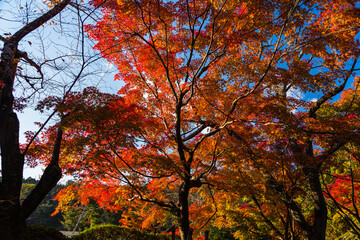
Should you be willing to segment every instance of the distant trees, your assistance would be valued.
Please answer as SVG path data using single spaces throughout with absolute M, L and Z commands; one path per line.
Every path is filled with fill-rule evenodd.
M 58 201 L 55 198 L 59 191 L 73 184 L 73 181 L 69 181 L 65 184 L 57 184 L 47 195 L 27 220 L 27 224 L 34 225 L 40 225 L 52 227 L 60 230 L 79 231 L 98 225 L 106 224 L 119 225 L 122 217 L 122 212 L 112 212 L 100 207 L 94 200 L 90 200 L 89 204 L 85 206 L 77 206 L 73 200 L 74 205 L 68 207 L 66 211 L 54 214 L 58 205 Z M 26 198 L 40 181 L 30 177 L 23 180 L 21 191 L 20 201 Z
M 57 202 L 53 199 L 59 191 L 59 190 L 67 186 L 65 185 L 61 185 L 57 184 L 46 196 L 43 200 L 27 220 L 27 224 L 48 226 L 60 229 L 62 228 L 61 222 L 63 217 L 59 214 L 54 216 L 51 215 L 55 210 L 57 206 Z M 27 197 L 31 192 L 35 188 L 39 181 L 32 178 L 28 178 L 23 180 L 20 197 L 21 201 Z
M 80 206 L 72 208 L 68 208 L 67 210 L 57 214 L 62 215 L 63 221 L 61 222 L 63 227 L 69 231 L 81 231 L 94 226 L 108 224 L 116 225 L 120 225 L 120 221 L 122 217 L 122 212 L 112 212 L 103 208 L 99 207 L 99 205 L 93 200 L 91 200 L 90 203 L 84 206 Z

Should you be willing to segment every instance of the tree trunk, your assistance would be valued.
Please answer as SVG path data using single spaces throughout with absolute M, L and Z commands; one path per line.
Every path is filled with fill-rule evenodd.
M 2 240 L 19 240 L 28 239 L 28 236 L 26 228 L 26 220 L 41 202 L 48 193 L 57 183 L 61 177 L 61 170 L 58 164 L 62 133 L 61 129 L 59 129 L 57 138 L 54 145 L 53 156 L 49 164 L 46 168 L 37 186 L 24 201 L 23 203 L 20 203 L 20 195 L 23 173 L 24 157 L 20 151 L 18 139 L 19 123 L 15 113 L 11 113 L 2 123 L 1 130 L 1 138 L 0 144 L 1 148 L 2 172 L 2 181 L 0 187 L 0 235 Z
M 295 139 L 290 139 L 290 146 L 295 156 L 298 160 L 302 168 L 307 180 L 309 188 L 309 194 L 312 198 L 314 210 L 314 218 L 311 225 L 305 222 L 303 223 L 295 218 L 294 218 L 302 230 L 303 234 L 305 240 L 325 240 L 326 235 L 327 219 L 327 205 L 324 197 L 323 190 L 321 184 L 319 170 L 320 172 L 321 163 L 316 164 L 303 161 L 305 159 L 313 159 L 314 156 L 313 143 L 310 137 L 307 141 L 307 145 L 303 151 L 300 147 Z
M 179 208 L 178 219 L 180 230 L 180 234 L 181 240 L 187 240 L 187 238 L 189 234 L 190 227 L 189 216 L 189 204 L 188 200 L 190 188 L 190 179 L 186 179 L 180 188 L 179 195 Z
M 326 235 L 327 219 L 327 207 L 322 188 L 320 180 L 319 167 L 314 168 L 304 168 L 304 172 L 307 177 L 309 183 L 310 191 L 310 195 L 312 196 L 314 208 L 314 221 L 312 225 L 311 231 L 305 232 L 304 237 L 310 240 L 325 240 Z
M 19 203 L 18 201 L 15 205 L 14 202 L 2 202 L 0 205 L 0 231 L 1 239 L 6 240 L 12 240 L 17 239 L 21 240 L 24 239 L 28 239 L 27 229 L 26 224 L 26 219 L 22 216 L 21 212 L 21 208 Z
M 46 195 L 56 184 L 61 176 L 61 170 L 58 165 L 58 160 L 59 156 L 62 133 L 60 128 L 54 147 L 53 157 L 50 163 L 47 167 L 39 183 L 24 202 L 20 204 L 20 194 L 22 183 L 23 174 L 24 156 L 21 152 L 19 144 L 19 122 L 16 113 L 13 112 L 13 104 L 14 100 L 13 91 L 14 81 L 18 63 L 21 56 L 18 46 L 19 42 L 28 34 L 39 27 L 62 11 L 70 2 L 70 0 L 64 0 L 36 19 L 23 27 L 8 39 L 5 39 L 1 55 L 0 68 L 0 131 L 1 171 L 2 180 L 0 184 L 0 235 L 2 240 L 21 240 L 28 239 L 26 227 L 26 219 L 35 209 L 41 202 Z
M 19 123 L 16 114 L 5 110 L 7 106 L 3 106 L 1 110 L 0 125 L 1 123 L 0 134 L 1 158 L 2 166 L 2 181 L 0 187 L 0 235 L 2 240 L 27 239 L 26 226 L 25 218 L 22 214 L 22 209 L 20 203 L 20 194 L 22 182 L 24 158 L 20 151 L 18 139 Z M 10 98 L 4 94 L 2 98 L 10 101 L 3 101 L 0 103 L 12 103 L 11 94 Z

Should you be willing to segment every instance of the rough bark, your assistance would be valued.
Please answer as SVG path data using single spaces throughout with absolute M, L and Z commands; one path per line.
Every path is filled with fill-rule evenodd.
M 325 239 L 326 235 L 327 217 L 327 207 L 322 188 L 320 180 L 319 169 L 315 168 L 307 169 L 305 167 L 304 171 L 308 179 L 310 191 L 310 195 L 312 196 L 314 204 L 314 221 L 310 232 L 305 232 L 305 237 L 311 240 L 315 240 L 316 239 L 320 240 Z
M 300 148 L 300 147 L 295 139 L 290 139 L 290 147 L 294 155 L 298 160 L 303 170 L 303 172 L 306 177 L 309 187 L 309 194 L 312 198 L 314 210 L 314 219 L 311 225 L 309 224 L 310 228 L 306 229 L 302 228 L 304 237 L 304 239 L 313 240 L 325 240 L 327 223 L 327 205 L 324 197 L 319 174 L 321 163 L 317 164 L 311 163 L 309 165 L 308 161 L 304 161 L 304 159 L 311 159 L 314 157 L 313 146 L 313 142 L 308 138 L 305 149 Z
M 2 181 L 0 187 L 0 235 L 4 240 L 17 239 L 25 239 L 26 235 L 25 230 L 26 228 L 25 223 L 25 219 L 22 215 L 20 203 L 19 199 L 22 181 L 22 174 L 24 159 L 19 149 L 17 132 L 18 134 L 19 124 L 15 113 L 9 113 L 1 123 L 1 142 L 2 174 Z
M 187 240 L 187 238 L 189 234 L 190 227 L 189 216 L 189 204 L 188 200 L 190 188 L 190 178 L 187 178 L 182 185 L 179 192 L 179 209 L 178 218 L 180 229 L 180 234 L 181 240 Z
M 42 179 L 29 197 L 24 201 L 25 205 L 21 205 L 20 200 L 20 192 L 22 183 L 23 173 L 24 157 L 20 150 L 19 141 L 19 122 L 16 114 L 13 110 L 13 104 L 14 100 L 13 91 L 14 82 L 18 61 L 18 43 L 28 34 L 61 12 L 70 2 L 70 0 L 64 0 L 49 11 L 23 27 L 8 39 L 4 39 L 4 43 L 1 55 L 0 70 L 0 79 L 2 87 L 0 90 L 0 139 L 2 175 L 2 181 L 0 184 L 0 235 L 2 240 L 19 240 L 28 239 L 26 228 L 26 219 L 38 205 L 47 193 L 55 186 L 61 175 L 61 171 L 56 163 L 59 156 L 59 151 L 55 149 L 60 148 L 60 141 L 57 141 L 59 147 L 55 146 L 53 159 L 45 171 Z
M 62 175 L 61 169 L 58 164 L 59 162 L 60 149 L 62 137 L 62 131 L 59 127 L 57 137 L 55 142 L 54 147 L 52 158 L 49 164 L 46 168 L 38 184 L 24 201 L 22 204 L 23 217 L 28 218 L 31 214 L 42 201 L 50 190 L 55 187 L 57 183 L 60 179 Z

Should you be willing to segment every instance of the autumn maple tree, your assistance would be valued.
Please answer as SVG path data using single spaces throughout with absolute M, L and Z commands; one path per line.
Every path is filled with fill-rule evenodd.
M 348 102 L 348 111 L 343 111 L 333 115 L 326 114 L 325 110 L 338 104 L 329 102 L 348 87 L 353 80 L 358 67 L 358 47 L 356 18 L 354 14 L 358 11 L 354 2 L 304 2 L 299 1 L 283 30 L 283 35 L 277 35 L 276 42 L 268 56 L 268 62 L 273 64 L 259 74 L 259 87 L 255 85 L 250 104 L 245 103 L 238 107 L 238 113 L 234 112 L 233 117 L 237 122 L 227 127 L 227 131 L 232 140 L 228 145 L 233 147 L 233 154 L 228 158 L 233 164 L 229 169 L 240 168 L 244 175 L 253 175 L 249 180 L 256 179 L 263 182 L 267 199 L 271 199 L 271 195 L 276 197 L 279 204 L 285 207 L 282 216 L 289 216 L 303 235 L 303 239 L 325 239 L 328 212 L 321 181 L 321 173 L 333 164 L 332 156 L 349 143 L 358 143 L 359 137 L 358 112 L 350 110 L 357 107 L 356 101 Z M 275 228 L 276 221 L 271 221 L 259 208 L 259 214 L 276 235 L 284 239 L 291 239 L 295 236 L 289 232 L 284 235 Z M 357 91 L 359 85 L 355 84 L 351 92 Z M 297 24 L 300 19 L 307 19 L 305 23 Z M 265 72 L 267 77 L 260 79 L 261 74 Z M 350 94 L 352 99 L 357 99 L 356 94 Z M 257 203 L 254 199 L 252 206 L 256 207 Z M 255 93 L 262 90 L 262 95 Z M 343 99 L 348 98 L 344 93 Z M 235 64 L 229 64 L 233 66 L 240 66 Z
M 99 204 L 117 206 L 130 204 L 143 209 L 137 217 L 147 228 L 150 224 L 158 224 L 166 215 L 165 209 L 177 217 L 181 238 L 187 239 L 191 226 L 198 231 L 209 224 L 210 219 L 217 221 L 226 198 L 233 200 L 233 208 L 243 208 L 239 215 L 253 213 L 272 237 L 284 239 L 325 239 L 328 209 L 321 178 L 322 173 L 334 164 L 333 155 L 347 144 L 359 143 L 359 112 L 351 110 L 356 101 L 348 101 L 349 110 L 328 115 L 326 109 L 337 104 L 332 101 L 345 91 L 357 92 L 357 84 L 350 90 L 349 86 L 358 70 L 359 43 L 358 39 L 358 1 L 234 1 L 210 1 L 110 0 L 105 2 L 94 0 L 93 5 L 103 8 L 103 18 L 94 25 L 87 26 L 89 37 L 97 41 L 95 48 L 119 70 L 115 79 L 124 81 L 126 85 L 119 90 L 119 100 L 106 106 L 101 103 L 76 102 L 63 105 L 63 115 L 70 113 L 67 123 L 73 131 L 69 131 L 63 153 L 68 156 L 62 164 L 72 173 L 77 174 L 83 181 L 83 192 L 91 186 L 97 189 L 96 194 L 84 193 L 83 201 L 89 198 L 98 199 Z M 74 121 L 77 110 L 92 111 L 98 105 L 107 110 L 103 113 L 86 114 Z M 63 200 L 71 197 L 71 191 L 62 191 Z M 76 93 L 76 98 L 86 99 L 87 95 Z M 47 144 L 46 139 L 38 144 Z M 347 99 L 344 93 L 340 99 Z M 359 98 L 353 93 L 353 99 Z
M 227 146 L 234 146 L 234 154 L 228 159 L 234 163 L 231 168 L 235 169 L 242 165 L 249 167 L 239 169 L 247 174 L 255 175 L 249 179 L 259 179 L 266 188 L 266 194 L 274 195 L 285 209 L 281 215 L 285 217 L 289 213 L 297 228 L 301 230 L 304 239 L 325 239 L 325 233 L 327 221 L 327 205 L 323 193 L 324 189 L 321 183 L 321 175 L 323 171 L 332 165 L 332 156 L 348 143 L 358 143 L 359 136 L 358 113 L 351 111 L 344 111 L 335 115 L 327 115 L 324 110 L 335 104 L 329 102 L 345 89 L 354 78 L 357 67 L 358 54 L 357 27 L 351 17 L 357 10 L 353 2 L 330 2 L 322 4 L 314 2 L 300 2 L 284 30 L 284 36 L 278 36 L 279 49 L 276 54 L 270 55 L 270 62 L 273 56 L 278 65 L 273 65 L 263 82 L 265 92 L 262 96 L 253 94 L 251 112 L 243 114 L 247 109 L 242 109 L 246 104 L 239 107 L 239 113 L 233 117 L 240 122 L 227 127 L 228 134 L 233 140 Z M 275 235 L 284 239 L 292 239 L 293 235 L 284 236 L 274 229 L 276 221 L 269 222 L 269 216 L 263 216 L 263 221 L 273 230 Z M 306 24 L 295 28 L 296 21 L 308 18 Z M 349 20 L 348 25 L 339 22 L 342 18 Z M 296 18 L 296 10 L 303 12 Z M 351 110 L 354 101 L 348 102 Z M 317 12 L 311 12 L 314 7 Z M 256 201 L 251 205 L 256 207 Z M 333 4 L 331 8 L 326 4 Z M 259 215 L 264 214 L 259 210 Z M 359 88 L 355 83 L 355 89 Z M 313 100 L 311 96 L 317 96 Z

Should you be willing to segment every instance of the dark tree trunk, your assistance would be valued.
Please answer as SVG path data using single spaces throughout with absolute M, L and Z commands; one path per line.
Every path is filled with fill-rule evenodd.
M 309 240 L 325 240 L 326 235 L 327 219 L 327 206 L 321 184 L 319 170 L 320 172 L 321 163 L 316 164 L 314 158 L 313 143 L 311 139 L 309 138 L 304 149 L 301 149 L 298 143 L 295 139 L 290 139 L 290 146 L 294 154 L 301 166 L 306 177 L 308 183 L 309 189 L 309 195 L 311 196 L 314 210 L 314 218 L 311 224 L 307 223 L 303 224 L 295 218 L 295 220 L 298 224 L 302 230 L 304 239 Z M 313 159 L 313 162 L 305 161 L 303 159 Z
M 15 113 L 11 113 L 4 116 L 3 121 L 1 121 L 1 133 L 0 137 L 2 165 L 2 179 L 0 191 L 0 235 L 4 240 L 11 239 L 26 239 L 26 228 L 25 219 L 22 214 L 19 197 L 22 183 L 22 174 L 24 159 L 20 152 L 17 135 L 19 127 L 18 121 Z
M 317 168 L 304 168 L 304 172 L 308 179 L 310 191 L 310 196 L 311 194 L 314 204 L 314 221 L 312 226 L 311 231 L 305 233 L 305 238 L 308 238 L 310 240 L 325 240 L 326 235 L 327 219 L 327 207 L 322 188 L 320 180 L 319 169 Z
M 62 133 L 60 129 L 54 147 L 53 157 L 50 163 L 47 167 L 38 185 L 24 202 L 20 204 L 20 196 L 23 174 L 24 156 L 21 152 L 19 144 L 19 122 L 17 116 L 13 111 L 13 101 L 14 103 L 13 90 L 14 82 L 19 56 L 18 45 L 19 41 L 28 34 L 61 12 L 70 2 L 70 0 L 64 0 L 52 9 L 38 18 L 23 27 L 8 39 L 3 39 L 4 43 L 1 55 L 0 70 L 0 110 L 0 140 L 2 176 L 2 181 L 0 184 L 0 235 L 2 240 L 19 240 L 28 239 L 26 227 L 26 219 L 35 209 L 41 202 L 46 195 L 56 184 L 61 176 L 61 170 L 58 165 L 58 162 Z
M 17 239 L 21 240 L 24 239 L 28 239 L 27 231 L 26 226 L 26 221 L 24 217 L 22 216 L 20 206 L 19 204 L 6 203 L 0 205 L 0 219 L 1 217 L 0 225 L 1 223 L 0 229 L 1 239 L 6 240 L 12 240 Z
M 179 192 L 179 209 L 178 218 L 180 229 L 180 234 L 181 240 L 187 240 L 187 238 L 189 234 L 190 227 L 189 216 L 189 204 L 188 200 L 190 188 L 190 179 L 186 179 L 182 185 Z
M 24 239 L 26 236 L 26 226 L 24 217 L 22 216 L 20 203 L 19 199 L 22 182 L 24 158 L 20 151 L 19 144 L 19 123 L 16 115 L 13 111 L 13 100 L 14 100 L 12 92 L 14 79 L 18 61 L 14 60 L 17 49 L 17 42 L 9 41 L 4 43 L 0 66 L 1 72 L 1 80 L 4 85 L 3 89 L 1 89 L 0 108 L 0 137 L 2 177 L 2 181 L 0 187 L 0 236 L 4 239 Z

